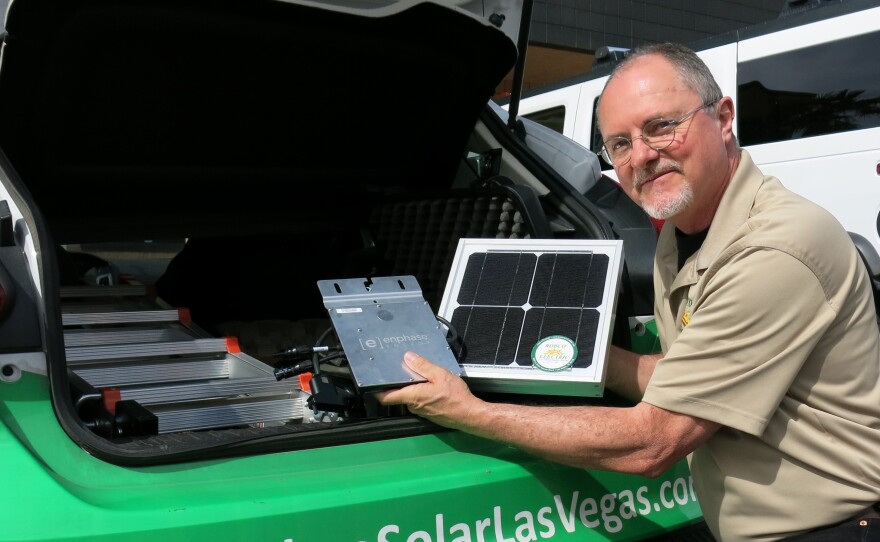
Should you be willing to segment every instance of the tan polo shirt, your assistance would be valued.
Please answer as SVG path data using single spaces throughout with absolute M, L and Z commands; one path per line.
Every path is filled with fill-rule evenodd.
M 659 407 L 720 423 L 724 426 L 689 458 L 705 520 L 720 541 L 773 540 L 846 519 L 880 499 L 880 341 L 868 275 L 846 231 L 830 213 L 784 188 L 777 178 L 763 176 L 745 150 L 701 248 L 677 272 L 677 251 L 673 226 L 668 222 L 661 234 L 655 262 L 656 319 L 665 356 L 658 364 L 642 400 Z

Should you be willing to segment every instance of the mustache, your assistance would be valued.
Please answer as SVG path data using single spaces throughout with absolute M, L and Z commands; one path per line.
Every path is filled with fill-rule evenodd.
M 646 168 L 635 171 L 633 178 L 633 184 L 636 191 L 640 192 L 643 185 L 649 180 L 660 175 L 671 172 L 682 173 L 681 165 L 672 161 L 663 161 L 650 165 Z

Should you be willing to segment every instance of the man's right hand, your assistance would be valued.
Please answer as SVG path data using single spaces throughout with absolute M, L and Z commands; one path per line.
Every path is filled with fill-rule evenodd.
M 463 429 L 467 426 L 467 418 L 475 413 L 484 402 L 473 395 L 464 381 L 460 377 L 413 352 L 405 352 L 403 360 L 407 367 L 427 380 L 426 381 L 391 390 L 377 392 L 376 397 L 380 403 L 387 406 L 396 405 L 405 405 L 412 413 L 423 417 L 445 427 Z

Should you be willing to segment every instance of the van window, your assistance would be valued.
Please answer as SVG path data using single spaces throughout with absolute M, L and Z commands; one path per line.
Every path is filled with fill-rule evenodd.
M 561 134 L 563 134 L 565 114 L 565 106 L 558 106 L 549 109 L 538 111 L 523 115 L 525 117 L 549 128 Z
M 869 128 L 880 126 L 880 71 L 876 67 L 876 55 L 880 47 L 880 31 L 741 63 L 738 68 L 738 134 L 741 145 L 746 146 Z

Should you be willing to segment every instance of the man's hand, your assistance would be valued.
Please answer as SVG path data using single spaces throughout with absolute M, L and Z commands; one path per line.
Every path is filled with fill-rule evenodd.
M 477 414 L 484 402 L 473 395 L 464 381 L 449 371 L 412 352 L 405 352 L 403 361 L 410 369 L 425 378 L 427 381 L 392 390 L 379 392 L 375 395 L 382 405 L 406 405 L 411 412 L 446 427 L 458 429 L 467 428 L 467 418 Z

